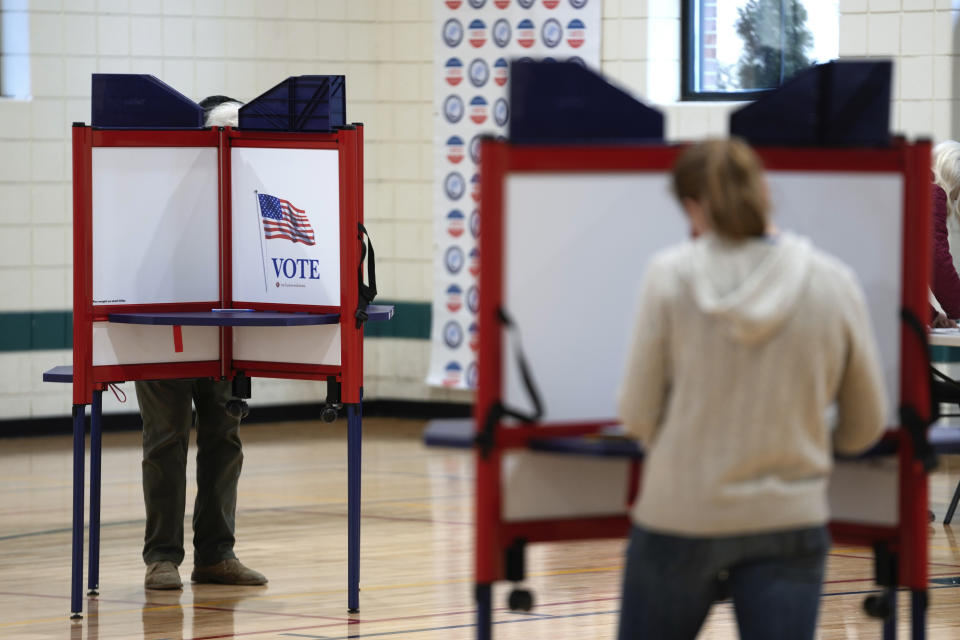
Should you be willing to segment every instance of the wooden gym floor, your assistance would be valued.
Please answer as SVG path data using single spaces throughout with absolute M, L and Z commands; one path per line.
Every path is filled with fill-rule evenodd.
M 467 452 L 427 449 L 418 440 L 424 423 L 370 418 L 365 422 L 361 613 L 346 614 L 346 424 L 294 423 L 242 427 L 246 458 L 240 486 L 237 553 L 244 562 L 268 575 L 267 587 L 245 588 L 189 584 L 190 549 L 180 573 L 187 583 L 182 592 L 146 592 L 142 586 L 144 568 L 140 557 L 143 523 L 138 432 L 108 433 L 104 438 L 101 597 L 85 600 L 84 620 L 74 624 L 68 619 L 71 491 L 71 439 L 64 436 L 0 441 L 0 638 L 76 640 L 248 638 L 258 640 L 381 638 L 449 640 L 475 638 L 472 596 L 472 460 Z M 603 541 L 532 546 L 528 570 L 537 605 L 529 615 L 505 610 L 506 586 L 496 588 L 495 638 L 589 639 L 615 637 L 623 541 Z M 820 639 L 880 638 L 880 624 L 862 614 L 861 601 L 872 586 L 872 562 L 867 548 L 835 547 L 831 555 L 821 611 Z M 931 602 L 928 638 L 960 638 L 960 550 L 950 526 L 931 524 Z M 945 459 L 931 486 L 932 506 L 941 521 L 952 490 L 960 475 L 957 460 Z M 737 638 L 730 604 L 716 605 L 700 637 L 710 639 Z M 907 637 L 906 598 L 901 594 L 901 637 Z

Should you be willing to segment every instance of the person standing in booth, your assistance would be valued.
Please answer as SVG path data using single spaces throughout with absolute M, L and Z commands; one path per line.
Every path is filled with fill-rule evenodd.
M 145 587 L 149 589 L 181 589 L 182 583 L 178 568 L 184 557 L 184 527 L 187 453 L 191 426 L 195 421 L 197 430 L 197 492 L 193 517 L 194 567 L 190 578 L 193 582 L 238 585 L 263 585 L 268 581 L 262 574 L 243 565 L 234 554 L 237 488 L 243 460 L 242 446 L 238 433 L 240 418 L 227 411 L 227 403 L 233 398 L 230 380 L 178 379 L 174 380 L 137 381 L 135 385 L 143 423 L 143 453 L 142 474 L 146 519 L 143 559 L 146 564 Z M 240 102 L 224 96 L 211 96 L 198 103 L 205 109 L 205 126 L 237 126 Z M 190 404 L 196 407 L 196 420 Z
M 834 451 L 851 455 L 869 448 L 884 432 L 887 405 L 878 353 L 863 292 L 850 268 L 789 232 L 774 232 L 769 221 L 770 199 L 759 159 L 745 143 L 735 140 L 712 140 L 687 148 L 672 170 L 673 191 L 688 216 L 693 239 L 654 256 L 643 278 L 635 334 L 620 395 L 620 416 L 627 431 L 641 441 L 646 453 L 623 577 L 619 639 L 693 640 L 714 602 L 728 594 L 733 598 L 741 639 L 814 639 L 826 555 L 829 547 L 827 487 Z M 836 426 L 830 427 L 829 407 L 836 407 Z

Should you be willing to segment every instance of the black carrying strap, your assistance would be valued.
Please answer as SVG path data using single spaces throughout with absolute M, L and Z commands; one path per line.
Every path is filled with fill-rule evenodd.
M 475 443 L 480 449 L 482 456 L 486 458 L 489 454 L 494 444 L 496 428 L 502 418 L 510 417 L 528 425 L 537 422 L 543 415 L 542 402 L 521 344 L 519 331 L 512 319 L 502 308 L 498 308 L 497 317 L 500 324 L 513 333 L 515 346 L 514 351 L 523 384 L 533 407 L 532 412 L 524 412 L 508 407 L 499 401 L 495 402 L 487 413 L 482 430 L 475 438 Z
M 358 267 L 358 289 L 359 293 L 358 306 L 355 314 L 357 330 L 361 328 L 368 317 L 367 308 L 377 295 L 375 268 L 375 256 L 371 238 L 369 234 L 362 223 L 358 223 L 358 234 L 361 244 L 361 255 Z M 363 264 L 367 257 L 368 284 L 364 284 L 363 271 Z M 363 241 L 366 235 L 366 242 Z
M 931 365 L 930 370 L 932 375 L 940 380 L 944 388 L 947 388 L 956 393 L 960 393 L 960 383 L 942 372 L 935 367 Z M 935 397 L 935 404 L 944 401 Z
M 927 432 L 929 427 L 937 418 L 939 411 L 938 402 L 933 393 L 933 368 L 930 359 L 927 331 L 926 326 L 908 309 L 903 308 L 901 312 L 901 320 L 910 329 L 910 333 L 916 337 L 920 342 L 925 361 L 927 371 L 931 373 L 929 419 L 923 419 L 916 407 L 909 405 L 900 405 L 899 414 L 902 425 L 907 428 L 914 446 L 914 456 L 921 461 L 926 471 L 932 471 L 937 465 L 937 456 L 929 442 Z

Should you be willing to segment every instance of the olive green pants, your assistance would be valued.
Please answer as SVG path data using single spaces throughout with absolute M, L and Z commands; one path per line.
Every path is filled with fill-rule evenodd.
M 243 457 L 238 431 L 239 421 L 226 413 L 225 404 L 232 397 L 230 381 L 184 380 L 140 381 L 135 384 L 143 422 L 143 448 L 142 479 L 146 512 L 146 522 L 143 558 L 145 562 L 171 561 L 179 565 L 184 559 L 184 527 L 187 455 L 191 425 L 197 424 L 197 493 L 193 517 L 194 564 L 200 566 L 211 565 L 235 556 L 233 552 L 237 490 Z M 195 417 L 191 405 L 196 407 Z

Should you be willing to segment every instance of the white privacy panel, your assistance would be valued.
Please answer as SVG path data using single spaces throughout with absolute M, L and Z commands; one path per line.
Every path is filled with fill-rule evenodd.
M 542 452 L 509 452 L 504 457 L 502 470 L 503 494 L 502 515 L 505 521 L 515 521 L 593 516 L 626 515 L 630 460 L 623 458 L 586 457 Z M 837 460 L 829 482 L 828 499 L 832 521 L 894 527 L 898 521 L 899 470 L 896 456 L 857 460 Z M 873 497 L 864 501 L 865 491 Z
M 683 241 L 688 235 L 684 214 L 670 193 L 667 173 L 636 172 L 632 173 L 514 174 L 506 178 L 504 217 L 504 303 L 520 330 L 525 351 L 544 402 L 544 422 L 608 419 L 616 417 L 616 394 L 621 382 L 633 326 L 637 288 L 647 261 L 659 249 Z M 769 172 L 775 224 L 809 237 L 817 246 L 852 266 L 865 290 L 880 348 L 891 406 L 891 425 L 899 392 L 899 312 L 901 301 L 902 227 L 903 188 L 901 175 L 869 173 Z M 503 356 L 504 397 L 508 406 L 527 407 L 529 403 L 512 351 L 511 339 L 506 332 Z
M 899 465 L 896 455 L 887 457 L 858 460 L 839 460 L 835 462 L 828 489 L 828 496 L 831 519 L 835 521 L 863 524 L 895 526 L 899 521 L 898 499 L 899 495 Z
M 323 325 L 280 327 L 235 327 L 233 331 L 234 359 L 255 361 L 326 365 L 341 365 L 341 340 L 340 323 L 333 325 Z
M 502 517 L 506 522 L 515 521 L 576 517 L 626 515 L 628 494 L 630 487 L 630 460 L 625 458 L 586 457 L 531 451 L 505 453 L 503 461 L 502 484 L 509 489 L 502 493 Z
M 111 147 L 92 149 L 93 305 L 200 302 L 219 300 L 218 245 L 217 152 L 216 148 L 136 148 Z
M 624 372 L 638 284 L 648 259 L 655 251 L 684 239 L 687 231 L 683 213 L 671 195 L 665 173 L 520 174 L 508 176 L 505 187 L 504 228 L 504 305 L 521 331 L 523 346 L 545 406 L 544 422 L 575 420 L 611 419 L 616 416 L 616 394 Z M 529 406 L 509 340 L 505 340 L 503 357 L 505 402 L 511 407 Z
M 103 322 L 94 322 L 93 327 L 92 358 L 94 366 L 135 364 L 210 361 L 219 360 L 219 327 L 182 326 L 183 352 L 175 352 L 172 326 L 122 324 Z
M 902 305 L 903 223 L 903 179 L 900 174 L 880 173 L 768 172 L 774 224 L 810 238 L 816 247 L 840 259 L 854 270 L 866 295 L 870 317 L 879 347 L 886 383 L 889 425 L 898 424 L 897 407 L 899 403 L 900 357 L 900 310 Z
M 232 223 L 233 299 L 246 302 L 340 306 L 340 232 L 339 159 L 337 150 L 303 149 L 233 148 L 232 153 Z

